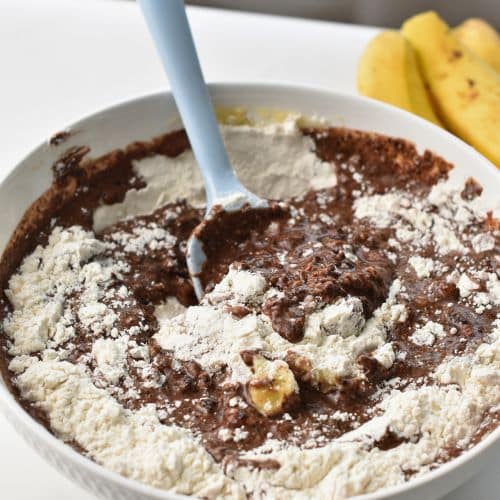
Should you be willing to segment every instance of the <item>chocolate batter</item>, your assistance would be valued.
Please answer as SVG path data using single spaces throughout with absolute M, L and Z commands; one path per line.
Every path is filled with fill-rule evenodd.
M 163 385 L 146 384 L 136 368 L 130 368 L 127 387 L 109 388 L 124 407 L 134 409 L 153 402 L 162 413 L 161 422 L 189 428 L 218 462 L 235 463 L 241 450 L 250 450 L 273 438 L 304 446 L 313 438 L 317 447 L 355 428 L 372 418 L 380 395 L 389 380 L 398 380 L 396 387 L 433 382 L 426 377 L 448 356 L 472 352 L 484 341 L 498 310 L 494 307 L 481 313 L 458 303 L 458 287 L 437 277 L 419 278 L 406 268 L 413 251 L 404 243 L 396 255 L 388 242 L 395 237 L 395 228 L 379 228 L 353 217 L 353 202 L 360 189 L 375 195 L 401 188 L 424 198 L 437 181 L 446 177 L 451 165 L 427 151 L 421 156 L 409 142 L 340 128 L 302 130 L 315 141 L 317 155 L 337 170 L 337 186 L 274 204 L 267 211 L 244 210 L 236 214 L 222 213 L 204 234 L 211 234 L 204 242 L 210 265 L 204 268 L 201 277 L 206 290 L 211 290 L 231 266 L 259 271 L 270 285 L 283 293 L 266 301 L 261 311 L 270 318 L 275 331 L 293 344 L 303 339 L 305 318 L 313 304 L 328 304 L 348 295 L 360 298 L 366 319 L 386 300 L 391 282 L 399 276 L 407 290 L 403 300 L 408 312 L 405 322 L 398 323 L 391 335 L 397 361 L 385 369 L 369 352 L 361 354 L 357 361 L 362 367 L 366 377 L 341 381 L 340 387 L 326 388 L 313 385 L 306 370 L 291 354 L 287 360 L 300 385 L 300 401 L 286 413 L 269 419 L 248 404 L 245 386 L 224 384 L 230 366 L 210 375 L 195 362 L 176 361 L 171 352 L 165 351 L 151 338 L 159 328 L 152 309 L 171 296 L 187 307 L 196 303 L 184 258 L 185 243 L 192 230 L 201 222 L 203 211 L 182 200 L 162 207 L 150 215 L 134 217 L 106 228 L 98 237 L 107 244 L 107 257 L 125 262 L 124 271 L 109 288 L 116 289 L 123 283 L 134 295 L 125 301 L 109 299 L 118 318 L 117 329 L 148 325 L 147 334 L 141 333 L 136 339 L 138 346 L 148 346 L 152 368 L 151 378 L 164 377 Z M 24 257 L 40 244 L 45 244 L 53 226 L 92 228 L 92 213 L 98 206 L 122 201 L 128 189 L 144 187 L 144 182 L 133 174 L 132 160 L 158 154 L 175 157 L 189 147 L 184 131 L 177 131 L 145 143 L 138 143 L 95 160 L 87 160 L 88 148 L 70 148 L 54 166 L 54 185 L 32 206 L 19 225 L 0 263 L 0 283 L 2 292 Z M 176 240 L 172 245 L 137 253 L 126 250 L 127 237 L 138 227 L 166 229 Z M 410 342 L 409 335 L 425 318 L 457 331 L 457 335 L 437 340 L 431 348 Z M 92 364 L 89 354 L 95 339 L 87 329 L 77 323 L 71 362 Z M 477 255 L 472 249 L 467 258 L 494 272 L 496 249 Z M 385 435 L 370 445 L 385 450 L 399 446 L 404 440 L 389 430 Z M 223 441 L 218 430 L 245 426 L 249 436 L 239 441 Z M 17 394 L 8 369 L 7 339 L 2 335 L 2 373 L 13 392 Z M 47 428 L 51 428 L 40 409 L 21 399 L 20 404 Z M 462 256 L 452 253 L 439 257 L 440 263 L 451 268 L 460 265 Z M 498 416 L 490 416 L 476 439 L 480 439 L 498 425 Z M 3 291 L 0 300 L 0 324 L 12 308 Z M 462 195 L 470 199 L 481 193 L 477 183 L 469 181 Z M 245 464 L 269 469 L 280 465 L 272 461 L 256 462 L 241 459 Z M 457 446 L 443 453 L 443 462 L 464 451 Z M 243 317 L 251 311 L 241 306 L 229 311 L 237 318 Z M 81 301 L 78 293 L 68 299 L 76 310 Z M 431 245 L 424 250 L 428 256 L 435 256 L 438 250 Z M 485 228 L 497 224 L 491 217 L 483 222 Z M 350 415 L 348 419 L 338 419 L 339 412 Z M 105 382 L 96 378 L 95 385 L 104 386 Z M 137 395 L 130 398 L 131 388 Z M 474 235 L 473 227 L 465 229 Z

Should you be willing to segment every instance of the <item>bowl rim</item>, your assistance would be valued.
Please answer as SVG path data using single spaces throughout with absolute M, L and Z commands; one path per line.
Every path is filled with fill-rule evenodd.
M 17 420 L 23 427 L 31 432 L 48 448 L 54 448 L 60 455 L 103 480 L 116 483 L 135 493 L 159 499 L 187 499 L 192 497 L 157 488 L 126 477 L 103 466 L 81 454 L 58 438 L 28 414 L 18 402 L 3 380 L 0 384 L 0 408 L 17 431 Z M 212 82 L 208 84 L 211 95 L 216 98 L 228 91 L 244 92 L 250 90 L 265 92 L 270 91 L 296 92 L 320 94 L 325 97 L 359 102 L 368 109 L 380 109 L 387 113 L 398 115 L 404 120 L 421 122 L 459 147 L 468 149 L 483 164 L 494 170 L 500 182 L 500 171 L 475 149 L 444 129 L 406 111 L 367 97 L 341 92 L 318 86 L 291 84 L 280 81 L 267 81 L 263 83 L 257 82 Z M 380 500 L 404 493 L 409 493 L 448 474 L 457 469 L 462 469 L 484 452 L 496 445 L 500 445 L 500 426 L 473 447 L 450 461 L 409 481 L 350 498 L 362 500 Z M 160 91 L 141 95 L 128 99 L 115 102 L 83 117 L 67 125 L 59 130 L 78 130 L 90 120 L 96 119 L 120 108 L 155 99 L 173 99 L 171 91 Z M 46 139 L 22 157 L 8 173 L 0 179 L 0 186 L 6 183 L 26 160 L 37 154 L 47 144 Z

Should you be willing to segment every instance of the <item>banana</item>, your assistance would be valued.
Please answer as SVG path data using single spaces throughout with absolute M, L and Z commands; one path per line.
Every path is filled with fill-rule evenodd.
M 290 351 L 287 355 L 285 359 L 290 369 L 298 380 L 309 385 L 323 393 L 327 393 L 337 388 L 337 389 L 341 388 L 341 380 L 328 369 L 314 368 L 310 360 L 306 357 L 300 354 Z
M 418 115 L 440 126 L 443 126 L 434 111 L 419 71 L 416 56 L 411 46 L 400 33 L 393 31 L 384 31 L 371 40 L 361 57 L 358 68 L 358 90 L 360 94 L 377 99 L 396 106 Z
M 453 35 L 464 45 L 491 66 L 498 72 L 500 72 L 500 37 L 498 33 L 492 26 L 482 19 L 472 18 L 467 20 L 452 30 Z
M 226 125 L 250 125 L 251 123 L 248 117 L 246 109 L 242 107 L 233 107 L 215 106 L 215 110 L 216 116 L 218 123 Z
M 448 27 L 435 12 L 426 12 L 410 18 L 403 24 L 402 32 L 416 50 L 422 73 L 430 91 L 438 113 L 448 129 L 460 137 L 474 147 L 498 166 L 500 165 L 500 75 L 454 37 Z
M 283 413 L 298 400 L 299 387 L 291 370 L 285 362 L 279 360 L 271 361 L 258 354 L 253 356 L 252 365 L 252 369 L 254 373 L 254 378 L 247 384 L 247 391 L 252 405 L 262 414 L 269 417 Z

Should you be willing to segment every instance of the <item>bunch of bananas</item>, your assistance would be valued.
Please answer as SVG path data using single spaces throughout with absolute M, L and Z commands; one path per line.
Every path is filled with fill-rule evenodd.
M 467 142 L 500 168 L 500 38 L 496 30 L 483 20 L 471 18 L 452 30 L 435 12 L 425 12 L 411 18 L 404 23 L 400 31 L 384 31 L 371 40 L 360 59 L 358 70 L 358 91 L 362 94 L 394 105 L 416 114 L 452 132 Z

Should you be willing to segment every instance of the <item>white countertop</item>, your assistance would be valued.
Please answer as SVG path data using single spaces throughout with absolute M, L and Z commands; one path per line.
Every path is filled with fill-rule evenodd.
M 31 149 L 43 140 L 73 121 L 96 110 L 131 97 L 164 89 L 167 84 L 138 9 L 135 3 L 99 0 L 0 0 L 0 180 Z M 374 28 L 193 8 L 189 15 L 206 78 L 210 81 L 282 81 L 328 87 L 345 93 L 355 93 L 355 74 L 357 60 L 366 43 L 376 32 Z M 0 487 L 2 499 L 30 500 L 55 499 L 89 500 L 93 497 L 73 484 L 48 465 L 17 436 L 9 424 L 0 415 Z M 493 500 L 498 498 L 497 466 L 493 465 L 444 499 L 449 500 Z

